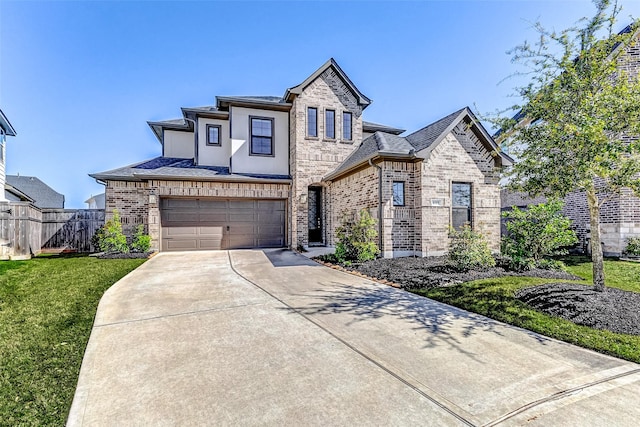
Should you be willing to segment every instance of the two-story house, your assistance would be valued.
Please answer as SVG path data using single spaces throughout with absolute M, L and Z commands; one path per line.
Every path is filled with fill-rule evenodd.
M 15 130 L 4 113 L 0 109 L 0 202 L 8 200 L 5 197 L 4 191 L 6 179 L 6 145 L 6 136 L 16 136 L 16 132 Z
M 130 234 L 137 223 L 146 225 L 155 248 L 162 251 L 268 247 L 298 247 L 335 244 L 334 233 L 343 213 L 367 208 L 380 224 L 380 245 L 385 256 L 443 254 L 447 248 L 449 227 L 470 223 L 489 238 L 494 249 L 498 249 L 500 232 L 498 172 L 509 161 L 468 108 L 464 108 L 406 137 L 399 136 L 404 130 L 363 121 L 363 112 L 371 102 L 354 84 L 334 60 L 330 59 L 300 84 L 286 90 L 283 96 L 250 96 L 216 97 L 216 105 L 182 109 L 182 119 L 148 123 L 163 147 L 161 156 L 129 166 L 90 175 L 106 185 L 106 211 L 119 210 L 125 230 Z

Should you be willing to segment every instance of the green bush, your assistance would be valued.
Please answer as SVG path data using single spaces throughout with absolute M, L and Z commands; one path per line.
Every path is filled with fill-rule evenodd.
M 92 239 L 92 243 L 95 242 L 100 251 L 109 253 L 114 252 L 128 253 L 129 249 L 126 238 L 122 231 L 122 227 L 119 214 L 116 208 L 114 210 L 112 219 L 108 220 L 103 227 L 97 230 Z
M 341 225 L 336 228 L 336 235 L 337 241 L 335 255 L 340 262 L 355 261 L 362 262 L 375 259 L 380 252 L 376 242 L 378 235 L 376 226 L 377 222 L 370 215 L 367 210 L 363 209 L 358 215 L 353 215 L 343 211 Z
M 495 266 L 495 261 L 488 246 L 487 242 L 483 235 L 472 230 L 470 226 L 466 225 L 458 231 L 452 229 L 449 236 L 451 239 L 449 251 L 449 262 L 452 267 L 458 270 L 463 271 L 474 269 L 483 269 Z
M 143 253 L 148 252 L 151 246 L 151 237 L 144 233 L 144 224 L 139 224 L 134 235 L 133 240 L 131 245 L 131 249 L 135 252 L 139 252 Z
M 626 239 L 627 245 L 625 249 L 625 253 L 635 256 L 640 256 L 640 237 L 631 237 Z
M 558 255 L 566 255 L 568 247 L 578 242 L 575 232 L 570 229 L 571 221 L 561 213 L 563 205 L 562 201 L 552 200 L 547 203 L 529 206 L 525 211 L 514 206 L 511 211 L 502 213 L 503 218 L 507 218 L 506 225 L 507 232 L 502 241 L 502 254 L 512 259 L 515 270 L 526 270 L 536 267 L 544 268 L 542 260 L 548 257 Z

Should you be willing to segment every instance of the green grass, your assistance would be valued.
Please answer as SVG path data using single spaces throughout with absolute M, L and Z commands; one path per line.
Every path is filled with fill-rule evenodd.
M 92 326 L 98 302 L 105 290 L 126 274 L 144 262 L 139 259 L 103 260 L 82 256 L 36 258 L 28 261 L 0 261 L 0 425 L 61 426 L 65 423 L 74 393 L 82 359 Z
M 486 279 L 470 282 L 450 287 L 420 290 L 414 290 L 415 293 L 501 321 L 570 343 L 635 362 L 640 362 L 640 336 L 622 334 L 598 330 L 578 325 L 558 317 L 551 316 L 533 309 L 516 299 L 514 295 L 516 290 L 545 283 L 561 281 L 545 279 L 524 277 L 501 277 L 503 278 Z M 640 264 L 608 260 L 605 263 L 605 273 L 608 286 L 636 292 L 640 292 Z M 570 272 L 586 279 L 583 283 L 588 286 L 592 279 L 590 262 L 585 257 L 567 257 L 565 261 Z

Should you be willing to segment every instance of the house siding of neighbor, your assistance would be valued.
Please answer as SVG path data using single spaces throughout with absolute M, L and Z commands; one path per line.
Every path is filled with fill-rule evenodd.
M 467 107 L 406 137 L 399 136 L 404 130 L 364 121 L 363 112 L 372 101 L 362 94 L 334 60 L 330 59 L 300 84 L 286 90 L 284 96 L 249 96 L 217 97 L 215 106 L 182 108 L 182 119 L 148 123 L 162 145 L 162 156 L 133 165 L 90 175 L 106 184 L 106 215 L 112 215 L 114 208 L 120 212 L 125 232 L 131 234 L 138 224 L 144 224 L 152 238 L 152 247 L 162 250 L 186 250 L 264 247 L 301 247 L 336 244 L 335 231 L 344 213 L 352 215 L 361 209 L 368 209 L 379 222 L 381 248 L 385 256 L 442 254 L 447 251 L 449 227 L 452 223 L 452 185 L 462 181 L 472 193 L 466 198 L 472 226 L 487 235 L 494 250 L 498 250 L 499 230 L 499 195 L 497 176 L 502 166 L 509 162 Z

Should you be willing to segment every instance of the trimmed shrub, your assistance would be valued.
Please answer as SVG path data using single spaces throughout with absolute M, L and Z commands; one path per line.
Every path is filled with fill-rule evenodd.
M 455 270 L 464 271 L 475 269 L 485 269 L 495 266 L 495 261 L 488 246 L 488 243 L 483 235 L 472 230 L 470 226 L 465 225 L 458 231 L 451 229 L 449 236 L 451 239 L 449 251 L 449 263 Z
M 380 252 L 376 241 L 378 234 L 376 226 L 377 222 L 372 218 L 367 210 L 363 209 L 357 216 L 343 211 L 341 225 L 337 227 L 335 232 L 337 240 L 335 255 L 340 262 L 350 262 L 355 261 L 362 262 L 375 259 Z
M 148 252 L 151 246 L 151 237 L 144 233 L 144 224 L 139 224 L 134 235 L 133 240 L 131 246 L 132 251 L 144 253 Z
M 640 237 L 631 237 L 626 239 L 627 244 L 625 249 L 625 253 L 635 256 L 640 256 Z
M 129 253 L 126 236 L 122 233 L 122 226 L 119 215 L 118 210 L 114 209 L 112 218 L 106 222 L 104 226 L 97 230 L 91 241 L 96 243 L 100 251 L 109 253 L 114 252 Z

